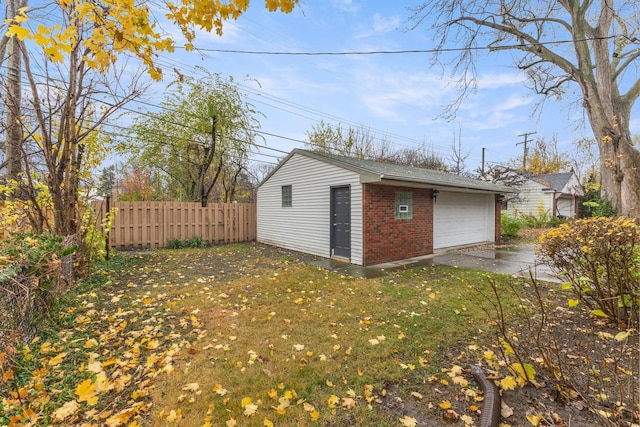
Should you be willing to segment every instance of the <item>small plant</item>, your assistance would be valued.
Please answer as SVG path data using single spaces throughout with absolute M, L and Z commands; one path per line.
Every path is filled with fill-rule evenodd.
M 173 238 L 168 240 L 168 247 L 171 249 L 194 248 L 206 248 L 206 241 L 202 237 L 198 236 L 194 236 L 189 239 L 183 240 L 177 238 Z
M 577 298 L 571 304 L 585 303 L 593 315 L 609 319 L 615 325 L 621 328 L 638 327 L 640 311 L 640 254 L 638 246 L 640 242 L 640 229 L 634 220 L 622 217 L 614 218 L 599 217 L 579 220 L 562 225 L 540 237 L 540 254 L 556 272 L 565 279 L 564 288 L 572 290 Z
M 204 248 L 206 245 L 206 243 L 202 237 L 198 236 L 194 236 L 184 242 L 184 246 L 190 248 Z
M 180 239 L 176 238 L 172 238 L 168 240 L 168 247 L 171 249 L 179 249 L 184 248 L 184 242 Z
M 518 237 L 518 235 L 522 227 L 522 222 L 518 218 L 508 215 L 502 215 L 500 219 L 501 231 L 501 238 L 504 240 L 510 240 Z
M 636 330 L 631 329 L 612 335 L 604 324 L 591 321 L 588 311 L 569 303 L 569 307 L 561 307 L 556 303 L 564 297 L 553 295 L 559 291 L 531 277 L 525 288 L 516 283 L 510 283 L 509 288 L 499 287 L 490 279 L 491 291 L 490 295 L 476 288 L 492 305 L 492 309 L 487 311 L 488 316 L 497 326 L 497 341 L 493 348 L 499 348 L 499 355 L 490 350 L 484 353 L 484 362 L 504 378 L 497 384 L 504 392 L 529 385 L 538 388 L 551 383 L 560 400 L 579 408 L 587 406 L 601 419 L 602 425 L 614 427 L 636 425 L 640 417 L 637 391 L 636 391 L 640 351 L 639 338 Z M 526 415 L 532 425 L 561 425 L 552 417 L 545 422 L 541 422 L 545 413 Z M 508 309 L 507 299 L 516 297 L 520 302 L 513 312 Z

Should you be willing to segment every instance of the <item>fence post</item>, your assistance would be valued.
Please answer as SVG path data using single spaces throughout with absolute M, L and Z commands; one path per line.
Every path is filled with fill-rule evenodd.
M 109 236 L 110 234 L 110 230 L 104 230 L 105 234 L 105 257 L 108 262 L 110 255 L 110 240 Z M 106 213 L 104 216 L 100 215 L 103 219 L 108 215 L 110 211 L 111 197 L 110 195 L 106 195 Z

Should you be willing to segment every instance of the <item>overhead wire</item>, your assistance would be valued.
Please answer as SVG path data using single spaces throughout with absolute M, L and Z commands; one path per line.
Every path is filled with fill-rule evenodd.
M 385 50 L 365 51 L 344 51 L 340 52 L 320 51 L 315 52 L 307 51 L 266 51 L 206 48 L 198 47 L 198 52 L 261 55 L 310 56 L 336 56 L 359 55 L 383 55 L 416 54 L 448 52 L 457 52 L 467 50 L 489 50 L 494 48 L 490 46 L 479 46 L 475 47 L 451 48 L 421 49 Z M 244 90 L 249 91 L 255 96 L 259 96 L 292 108 L 314 114 L 319 114 L 332 120 L 356 126 L 362 125 L 352 121 L 308 107 L 266 93 L 246 85 L 239 84 Z M 309 144 L 309 142 L 294 138 L 254 129 L 256 133 L 304 144 Z M 379 132 L 383 137 L 387 135 L 396 137 L 394 141 L 398 146 L 397 139 L 404 139 L 408 142 L 418 143 L 421 141 L 387 133 L 373 128 L 374 132 Z M 290 111 L 265 102 L 261 99 L 251 99 L 292 114 L 297 114 L 314 121 L 314 118 Z M 540 42 L 539 45 L 573 43 L 576 40 L 557 40 L 546 42 Z M 612 39 L 620 36 L 613 35 L 604 37 L 590 38 L 589 40 L 596 40 Z M 288 152 L 265 146 L 256 145 L 262 148 L 283 153 Z M 144 115 L 145 113 L 132 109 L 122 108 L 126 111 Z M 164 58 L 171 66 L 179 63 L 173 59 Z M 517 43 L 517 45 L 502 46 L 508 48 L 525 47 Z M 445 150 L 432 144 L 431 144 L 431 150 Z M 198 67 L 189 66 L 184 63 L 179 66 L 186 66 L 196 71 Z M 135 100 L 131 102 L 145 104 L 140 100 Z M 145 103 L 155 107 L 161 106 Z M 175 46 L 180 49 L 185 46 Z M 95 100 L 100 103 L 104 100 Z

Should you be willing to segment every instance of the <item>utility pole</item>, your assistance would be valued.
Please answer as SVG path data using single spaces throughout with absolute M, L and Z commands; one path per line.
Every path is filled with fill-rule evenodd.
M 485 154 L 486 148 L 484 147 L 482 147 L 482 157 L 481 168 L 482 176 L 484 176 L 485 172 Z
M 527 172 L 526 171 L 526 161 L 528 152 L 527 147 L 528 141 L 529 143 L 528 136 L 531 135 L 538 133 L 536 132 L 528 132 L 530 133 L 525 133 L 517 136 L 522 137 L 524 137 L 524 141 L 516 144 L 517 145 L 524 145 L 523 164 L 523 171 Z

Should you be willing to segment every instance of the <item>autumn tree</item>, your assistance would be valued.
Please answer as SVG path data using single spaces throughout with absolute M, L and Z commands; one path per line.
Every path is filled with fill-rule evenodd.
M 369 129 L 362 126 L 354 127 L 350 126 L 346 127 L 340 124 L 334 126 L 322 120 L 317 124 L 312 126 L 311 130 L 307 132 L 307 139 L 304 145 L 309 149 L 315 151 L 351 157 L 371 159 L 379 159 L 388 157 L 392 150 L 390 141 L 385 137 L 380 139 L 376 139 Z
M 246 167 L 249 149 L 254 146 L 259 123 L 256 117 L 259 113 L 245 100 L 233 78 L 226 79 L 217 74 L 210 74 L 205 78 L 199 80 L 188 77 L 175 81 L 170 87 L 157 112 L 150 112 L 136 120 L 132 128 L 133 134 L 124 147 L 127 152 L 132 152 L 138 165 L 145 165 L 163 173 L 167 181 L 166 188 L 174 190 L 173 197 L 182 200 L 199 202 L 205 207 L 220 177 L 228 175 L 228 184 L 234 183 L 239 173 Z
M 527 151 L 523 155 L 509 160 L 508 163 L 511 168 L 516 169 L 521 168 L 522 165 L 526 165 L 526 172 L 533 174 L 550 174 L 563 172 L 567 172 L 571 165 L 569 154 L 559 150 L 558 145 L 557 136 L 553 135 L 549 140 L 542 138 L 537 139 L 532 147 L 527 147 Z M 526 156 L 526 161 L 523 161 L 523 156 Z
M 114 185 L 114 196 L 121 201 L 159 201 L 164 199 L 164 191 L 160 177 L 149 168 L 135 166 L 131 164 L 127 164 L 117 172 Z
M 137 58 L 151 77 L 159 81 L 163 71 L 156 62 L 158 52 L 172 52 L 175 48 L 174 41 L 156 20 L 156 16 L 166 17 L 180 28 L 187 41 L 183 47 L 192 51 L 196 30 L 201 29 L 221 33 L 224 19 L 235 19 L 248 9 L 249 2 L 238 0 L 214 3 L 185 0 L 160 6 L 152 3 L 66 0 L 39 3 L 30 9 L 27 1 L 10 0 L 0 44 L 0 65 L 6 67 L 5 109 L 9 123 L 5 127 L 5 154 L 10 155 L 5 165 L 5 175 L 16 181 L 16 174 L 21 176 L 17 185 L 12 188 L 13 193 L 27 189 L 29 193 L 20 197 L 30 199 L 35 210 L 36 226 L 47 219 L 38 199 L 43 193 L 36 188 L 40 181 L 45 183 L 53 210 L 53 232 L 62 235 L 75 235 L 79 229 L 79 193 L 81 176 L 91 154 L 89 147 L 100 148 L 91 141 L 105 140 L 101 135 L 102 125 L 124 105 L 139 96 L 146 86 L 140 83 L 139 74 L 123 67 L 130 58 Z M 266 7 L 272 11 L 290 12 L 298 0 L 266 0 Z M 40 148 L 36 156 L 45 167 L 39 171 L 30 164 L 23 147 L 30 142 Z M 27 91 L 18 87 L 19 82 L 26 83 Z M 20 157 L 24 160 L 24 176 L 21 168 Z
M 630 121 L 632 109 L 640 93 L 640 79 L 637 73 L 637 67 L 640 60 L 640 41 L 637 37 L 640 29 L 640 5 L 636 2 L 616 2 L 612 0 L 580 1 L 565 0 L 532 2 L 525 0 L 427 0 L 417 7 L 413 17 L 415 26 L 428 25 L 434 32 L 436 60 L 444 59 L 453 43 L 459 50 L 451 64 L 459 79 L 463 95 L 475 86 L 474 66 L 477 55 L 487 50 L 491 53 L 508 51 L 512 53 L 516 66 L 528 75 L 531 89 L 542 96 L 561 98 L 576 94 L 575 101 L 583 107 L 594 136 L 598 143 L 603 196 L 622 214 L 640 218 L 640 152 L 633 146 L 630 130 Z
M 311 131 L 307 132 L 306 148 L 314 151 L 345 156 L 417 167 L 440 170 L 446 170 L 446 162 L 442 155 L 436 152 L 432 146 L 425 144 L 415 147 L 397 147 L 386 137 L 376 139 L 366 127 L 344 127 L 338 123 L 337 127 L 322 121 L 318 124 L 313 126 Z

